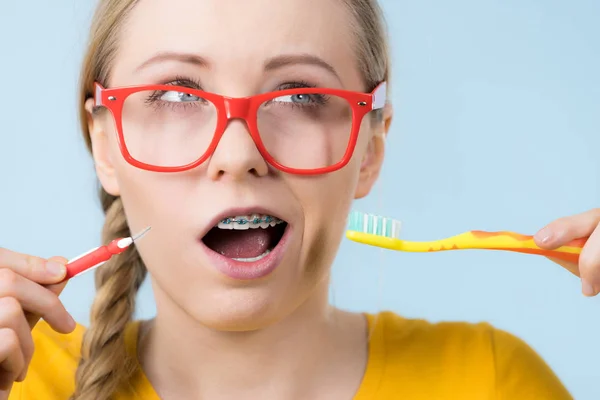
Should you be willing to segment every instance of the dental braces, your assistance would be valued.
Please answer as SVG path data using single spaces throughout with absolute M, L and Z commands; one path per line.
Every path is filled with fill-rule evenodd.
M 241 225 L 249 224 L 250 223 L 259 224 L 264 222 L 265 223 L 270 223 L 277 220 L 276 218 L 268 216 L 264 217 L 266 218 L 255 218 L 251 220 L 244 218 L 236 219 L 238 218 L 227 218 L 221 221 L 222 223 L 226 224 L 230 224 L 235 222 Z

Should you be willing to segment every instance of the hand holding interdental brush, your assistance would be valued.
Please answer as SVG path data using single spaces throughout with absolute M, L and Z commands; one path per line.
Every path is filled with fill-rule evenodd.
M 25 377 L 28 365 L 33 355 L 34 347 L 31 331 L 40 318 L 44 318 L 53 329 L 61 333 L 70 333 L 75 329 L 76 323 L 67 311 L 58 297 L 66 285 L 63 281 L 66 274 L 66 259 L 59 257 L 54 257 L 47 260 L 41 258 L 23 254 L 0 248 L 0 400 L 5 395 L 4 390 L 10 390 L 13 383 L 22 381 Z
M 41 258 L 23 254 L 0 248 L 0 399 L 2 399 L 14 382 L 21 382 L 25 378 L 28 366 L 33 355 L 34 347 L 31 331 L 42 317 L 56 331 L 62 333 L 71 333 L 77 325 L 58 297 L 66 285 L 68 280 L 85 272 L 97 268 L 112 257 L 125 251 L 129 246 L 142 237 L 150 230 L 150 226 L 132 237 L 116 239 L 108 244 L 92 250 L 70 261 L 60 257 L 53 257 L 47 260 Z

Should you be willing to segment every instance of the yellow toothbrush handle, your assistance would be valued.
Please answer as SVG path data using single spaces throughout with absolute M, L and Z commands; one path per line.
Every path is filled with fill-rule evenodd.
M 409 242 L 398 239 L 361 232 L 353 231 L 350 230 L 346 232 L 346 237 L 351 240 L 360 243 L 382 248 L 399 251 L 412 252 L 426 252 L 430 251 L 431 245 L 436 242 Z
M 346 235 L 348 239 L 365 244 L 398 251 L 413 252 L 429 252 L 466 249 L 478 249 L 501 250 L 540 255 L 577 263 L 581 250 L 586 243 L 587 238 L 573 240 L 566 245 L 554 250 L 541 249 L 535 243 L 532 236 L 522 235 L 510 232 L 497 232 L 471 231 L 441 240 L 425 242 L 414 242 L 354 231 L 347 231 Z
M 427 252 L 466 249 L 485 248 L 481 241 L 471 241 L 467 242 L 466 234 L 458 235 L 453 237 L 440 240 L 423 242 L 408 241 L 356 231 L 346 231 L 346 237 L 356 242 L 387 249 L 408 252 Z

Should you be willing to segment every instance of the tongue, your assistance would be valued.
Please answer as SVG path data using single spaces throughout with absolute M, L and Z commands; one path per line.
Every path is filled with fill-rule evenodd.
M 229 258 L 252 258 L 260 256 L 268 250 L 271 246 L 274 231 L 273 228 L 262 229 L 230 230 L 217 229 L 215 228 L 208 233 L 203 240 L 205 244 L 214 251 L 219 253 Z

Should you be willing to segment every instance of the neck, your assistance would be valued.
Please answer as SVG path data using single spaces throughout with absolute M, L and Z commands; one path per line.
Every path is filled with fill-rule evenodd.
M 366 323 L 363 316 L 343 312 L 328 305 L 327 285 L 323 286 L 291 315 L 264 329 L 246 332 L 222 332 L 207 328 L 191 318 L 172 303 L 168 312 L 158 312 L 154 321 L 147 325 L 147 335 L 140 345 L 140 357 L 143 369 L 161 398 L 237 399 L 242 398 L 281 399 L 312 398 L 351 398 L 358 387 L 363 376 L 367 358 L 367 344 Z

